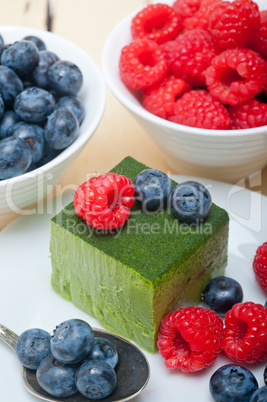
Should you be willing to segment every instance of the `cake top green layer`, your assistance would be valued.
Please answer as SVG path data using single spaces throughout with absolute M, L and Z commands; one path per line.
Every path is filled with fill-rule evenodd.
M 196 250 L 207 242 L 214 234 L 228 223 L 229 218 L 227 212 L 213 203 L 208 216 L 201 225 L 189 225 L 178 221 L 168 210 L 155 214 L 147 214 L 141 211 L 141 206 L 136 202 L 132 208 L 130 216 L 124 226 L 111 234 L 103 234 L 87 225 L 83 219 L 77 216 L 72 203 L 65 207 L 62 211 L 52 218 L 53 222 L 63 227 L 71 233 L 132 269 L 154 285 L 158 284 L 174 265 L 181 264 L 191 256 Z M 133 180 L 139 172 L 149 167 L 130 157 L 126 157 L 111 171 L 123 175 Z M 173 186 L 178 185 L 173 180 Z

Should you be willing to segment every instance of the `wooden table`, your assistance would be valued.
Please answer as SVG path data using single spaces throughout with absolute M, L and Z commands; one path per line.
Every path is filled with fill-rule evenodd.
M 42 29 L 49 27 L 51 31 L 72 41 L 81 47 L 91 55 L 101 68 L 101 53 L 106 38 L 113 27 L 125 16 L 139 7 L 146 5 L 152 1 L 145 0 L 49 0 L 0 0 L 1 9 L 0 18 L 0 24 L 27 26 Z M 106 172 L 121 160 L 124 156 L 130 155 L 152 167 L 160 169 L 166 172 L 170 172 L 169 168 L 163 158 L 160 150 L 144 130 L 135 120 L 132 116 L 115 98 L 107 88 L 107 103 L 105 112 L 102 120 L 94 135 L 62 180 L 62 185 L 80 184 L 85 178 L 87 172 Z M 257 185 L 247 178 L 244 182 L 245 186 L 261 192 L 267 196 L 267 168 L 262 172 L 257 172 Z M 48 17 L 48 3 L 53 14 Z M 175 173 L 179 173 L 179 169 Z

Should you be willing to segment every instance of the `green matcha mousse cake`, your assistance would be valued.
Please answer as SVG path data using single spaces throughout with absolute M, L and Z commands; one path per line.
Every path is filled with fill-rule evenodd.
M 103 327 L 126 338 L 134 341 L 141 347 L 150 352 L 156 351 L 157 336 L 162 319 L 170 312 L 182 307 L 198 303 L 204 286 L 211 278 L 223 274 L 227 260 L 229 216 L 225 210 L 213 204 L 205 221 L 198 225 L 189 225 L 178 221 L 168 210 L 158 213 L 144 213 L 136 202 L 132 208 L 130 216 L 124 226 L 111 234 L 103 234 L 87 225 L 84 220 L 75 214 L 73 202 L 51 219 L 51 240 L 50 245 L 52 268 L 52 286 L 56 292 L 99 321 Z M 133 180 L 138 173 L 148 167 L 128 156 L 112 170 Z

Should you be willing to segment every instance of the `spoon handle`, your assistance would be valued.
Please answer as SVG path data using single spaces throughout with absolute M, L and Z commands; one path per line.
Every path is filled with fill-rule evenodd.
M 4 325 L 0 324 L 0 339 L 1 339 L 7 344 L 15 351 L 15 347 L 18 339 L 18 335 L 6 327 Z

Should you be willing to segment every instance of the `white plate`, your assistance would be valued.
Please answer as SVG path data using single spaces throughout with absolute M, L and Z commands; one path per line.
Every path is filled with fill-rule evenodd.
M 8 327 L 18 334 L 31 327 L 40 327 L 50 331 L 60 322 L 70 318 L 79 318 L 85 320 L 95 327 L 101 327 L 96 320 L 82 312 L 71 303 L 64 300 L 53 291 L 50 285 L 51 266 L 49 256 L 49 246 L 50 218 L 72 199 L 73 195 L 69 193 L 64 195 L 63 200 L 59 197 L 48 203 L 38 207 L 38 213 L 32 216 L 21 217 L 0 233 L 0 322 Z M 227 184 L 201 179 L 204 184 L 208 185 L 214 202 L 228 210 L 230 216 L 229 261 L 226 274 L 236 279 L 241 283 L 244 293 L 244 301 L 265 302 L 266 296 L 261 290 L 255 280 L 252 269 L 252 261 L 257 247 L 267 240 L 267 198 L 257 193 Z M 151 355 L 146 353 L 151 366 L 151 378 L 146 388 L 135 400 L 139 402 L 175 402 L 179 399 L 184 402 L 212 402 L 209 392 L 209 378 L 216 369 L 222 365 L 231 362 L 225 356 L 219 356 L 212 366 L 204 371 L 193 374 L 187 374 L 171 371 L 165 368 L 163 359 L 157 354 Z M 20 366 L 15 355 L 9 347 L 1 342 L 0 347 L 0 400 L 7 402 L 32 402 L 38 400 L 24 389 L 20 376 Z M 263 372 L 264 364 L 250 367 L 259 382 L 259 386 L 263 386 Z M 179 182 L 188 178 L 180 176 L 173 177 Z M 255 185 L 259 184 L 260 177 L 257 177 Z

